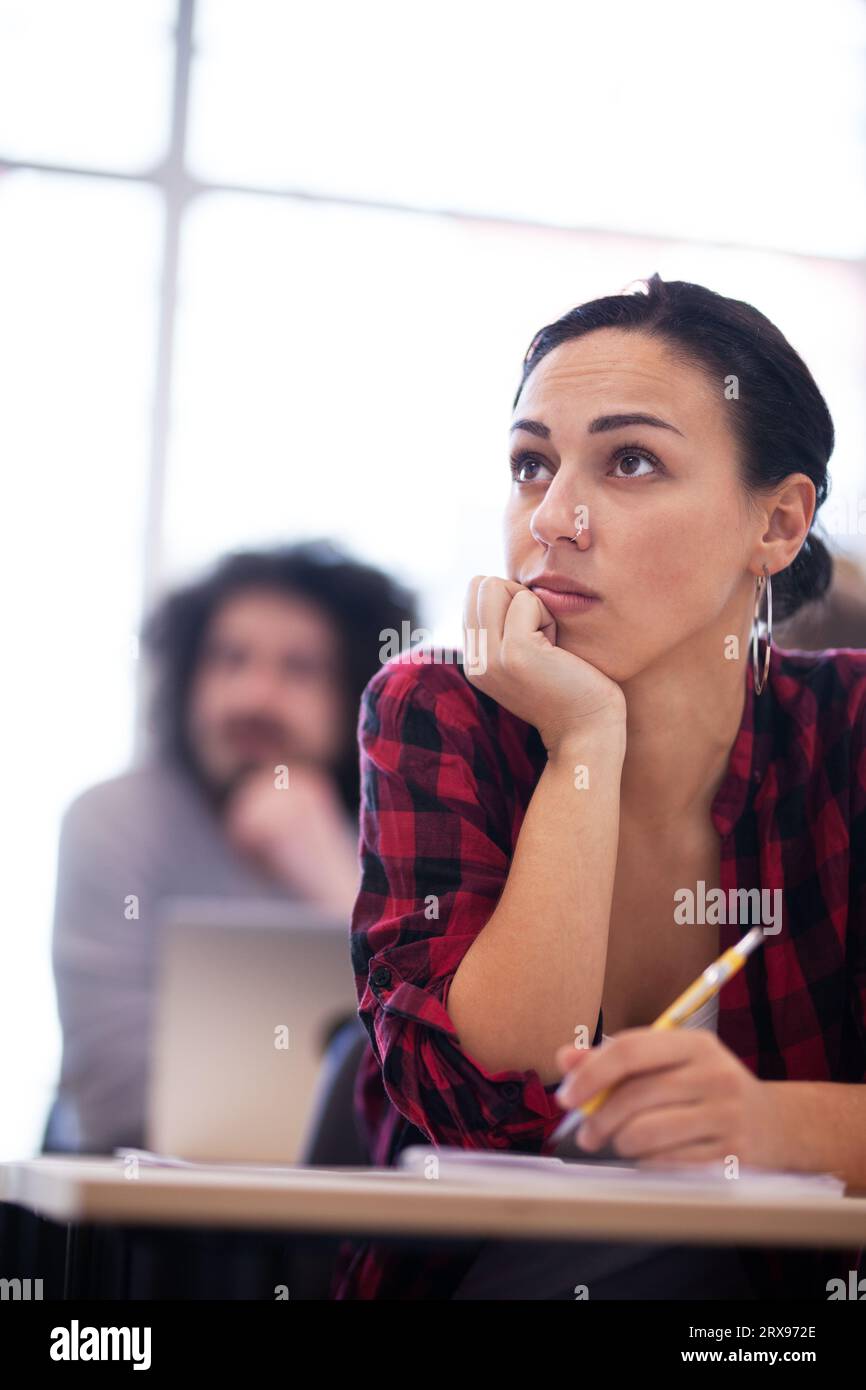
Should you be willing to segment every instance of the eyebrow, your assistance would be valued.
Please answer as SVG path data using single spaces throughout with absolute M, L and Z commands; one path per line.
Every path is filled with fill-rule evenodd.
M 639 412 L 599 416 L 590 422 L 587 433 L 592 434 L 615 430 L 629 426 L 642 425 L 670 430 L 685 438 L 681 431 L 671 424 L 653 415 Z M 540 421 L 523 418 L 511 423 L 510 432 L 521 430 L 543 439 L 551 439 L 550 428 Z

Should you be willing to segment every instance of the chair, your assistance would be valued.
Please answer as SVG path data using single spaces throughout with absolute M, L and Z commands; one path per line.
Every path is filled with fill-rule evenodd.
M 314 1097 L 299 1160 L 305 1166 L 337 1167 L 344 1166 L 369 1166 L 370 1157 L 366 1144 L 357 1127 L 353 1100 L 355 1079 L 361 1059 L 369 1043 L 367 1033 L 356 1014 L 340 1027 L 332 1039 L 325 1055 L 322 1072 Z
M 353 1016 L 338 1029 L 327 1048 L 298 1162 L 303 1165 L 316 1167 L 369 1166 L 370 1156 L 356 1123 L 353 1100 L 354 1083 L 362 1055 L 370 1043 L 358 1016 Z M 343 1237 L 319 1235 L 311 1238 L 299 1234 L 291 1243 L 290 1297 L 305 1300 L 326 1300 L 329 1295 L 336 1257 Z
M 46 1121 L 41 1142 L 40 1153 L 74 1154 L 80 1151 L 80 1139 L 77 1114 L 73 1106 L 66 1099 L 56 1095 L 52 1102 Z

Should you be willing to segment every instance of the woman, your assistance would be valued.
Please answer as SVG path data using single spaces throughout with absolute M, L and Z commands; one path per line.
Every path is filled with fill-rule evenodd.
M 826 493 L 834 430 L 826 404 L 803 361 L 762 313 L 699 286 L 651 277 L 644 292 L 606 297 L 575 309 L 534 337 L 514 404 L 505 530 L 507 578 L 475 577 L 465 603 L 466 665 L 404 658 L 385 665 L 366 688 L 360 716 L 363 880 L 351 923 L 360 1013 L 372 1043 L 358 1076 L 356 1100 L 376 1164 L 391 1164 L 408 1142 L 540 1151 L 568 1109 L 614 1081 L 619 1088 L 582 1131 L 584 1151 L 647 1163 L 716 1161 L 834 1173 L 866 1186 L 866 823 L 866 655 L 847 649 L 808 653 L 773 648 L 771 624 L 827 591 L 832 560 L 811 526 Z M 702 1296 L 826 1296 L 826 1279 L 852 1269 L 861 1252 L 713 1251 L 594 1246 L 483 1244 L 405 1253 L 378 1241 L 344 1247 L 335 1297 L 570 1297 L 582 1281 L 592 1296 L 676 1296 L 697 1277 Z M 661 1034 L 648 1025 L 702 969 L 758 921 L 764 943 L 694 1027 Z

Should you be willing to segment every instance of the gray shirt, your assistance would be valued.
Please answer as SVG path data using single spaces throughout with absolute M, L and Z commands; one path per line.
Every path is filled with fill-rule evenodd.
M 160 904 L 165 898 L 190 895 L 296 900 L 294 893 L 241 858 L 224 835 L 219 819 L 191 778 L 178 768 L 154 761 L 85 790 L 66 809 L 60 832 L 52 953 L 63 1046 L 58 1102 L 52 1124 L 62 1143 L 95 1153 L 108 1153 L 117 1145 L 142 1145 Z

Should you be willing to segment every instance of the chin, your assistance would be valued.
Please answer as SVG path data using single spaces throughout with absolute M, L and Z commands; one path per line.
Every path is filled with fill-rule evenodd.
M 622 672 L 612 669 L 603 652 L 600 657 L 595 653 L 589 643 L 580 641 L 579 636 L 568 634 L 558 630 L 556 646 L 585 661 L 611 680 L 618 682 L 625 678 Z

